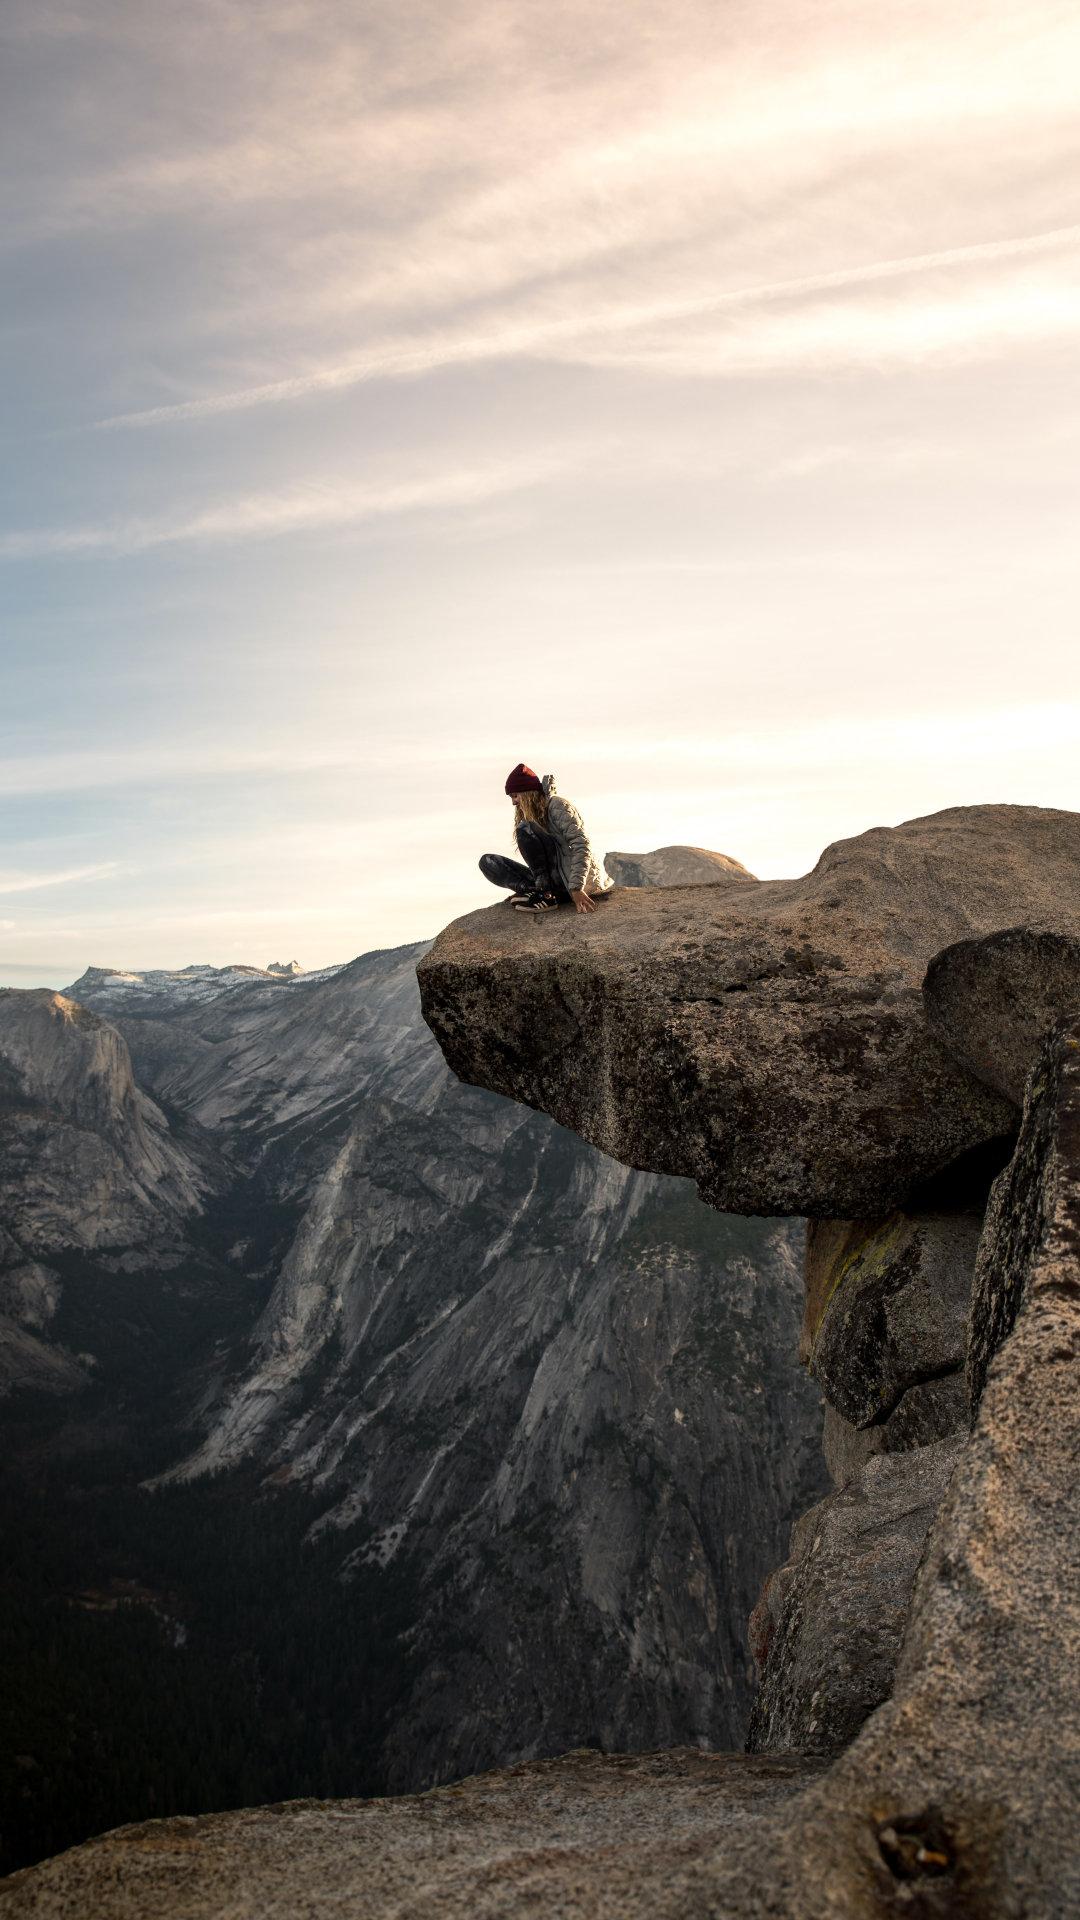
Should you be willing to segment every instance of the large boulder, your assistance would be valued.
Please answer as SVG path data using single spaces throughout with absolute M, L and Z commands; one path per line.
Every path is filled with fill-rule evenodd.
M 1061 1015 L 1080 1012 L 1080 939 L 1041 927 L 1015 926 L 985 937 L 957 942 L 937 954 L 930 962 L 923 989 L 928 1026 L 958 1059 L 988 1085 L 1019 1104 L 1027 1076 L 1047 1034 Z M 1071 880 L 1074 891 L 1080 886 L 1079 872 Z
M 461 1077 L 541 1108 L 631 1166 L 690 1175 L 710 1203 L 729 1211 L 856 1218 L 927 1208 L 944 1187 L 954 1201 L 961 1167 L 974 1161 L 983 1186 L 1019 1123 L 1015 1101 L 975 1078 L 926 1023 L 921 990 L 927 963 L 944 946 L 1029 919 L 1080 936 L 1080 815 L 1028 807 L 959 808 L 836 844 L 800 881 L 619 891 L 589 917 L 564 911 L 536 919 L 498 907 L 467 915 L 445 931 L 418 968 L 424 1011 L 451 1067 Z
M 604 866 L 610 878 L 621 887 L 659 886 L 664 887 L 708 884 L 728 886 L 759 884 L 756 877 L 738 861 L 726 855 L 697 847 L 673 845 L 642 854 L 611 852 L 605 855 Z

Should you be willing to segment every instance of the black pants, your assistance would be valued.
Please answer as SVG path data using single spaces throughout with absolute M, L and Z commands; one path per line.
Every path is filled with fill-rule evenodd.
M 526 820 L 518 826 L 515 836 L 522 863 L 500 854 L 483 854 L 479 862 L 480 870 L 494 885 L 520 892 L 541 892 L 553 894 L 560 902 L 568 901 L 570 896 L 560 876 L 558 860 L 558 843 L 552 834 L 534 822 Z

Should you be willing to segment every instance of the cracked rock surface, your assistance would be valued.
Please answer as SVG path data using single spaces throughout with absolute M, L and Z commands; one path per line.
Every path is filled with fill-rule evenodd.
M 954 1195 L 964 1162 L 982 1154 L 999 1165 L 1019 1120 L 1015 1101 L 977 1079 L 927 1026 L 921 993 L 927 963 L 945 946 L 1028 920 L 1080 936 L 1080 815 L 1031 807 L 991 806 L 954 809 L 835 844 L 803 879 L 734 886 L 619 889 L 589 917 L 561 911 L 536 920 L 499 906 L 468 915 L 444 931 L 418 969 L 425 1015 L 457 1075 L 542 1109 L 630 1166 L 693 1176 L 705 1198 L 721 1210 L 853 1219 L 930 1207 L 944 1180 Z

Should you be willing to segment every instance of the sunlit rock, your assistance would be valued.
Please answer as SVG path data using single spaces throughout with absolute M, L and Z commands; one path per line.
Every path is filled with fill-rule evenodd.
M 534 918 L 497 907 L 466 916 L 444 931 L 419 969 L 424 1012 L 458 1076 L 537 1106 L 631 1166 L 690 1175 L 710 1202 L 724 1210 L 856 1218 L 932 1208 L 943 1186 L 952 1205 L 965 1170 L 983 1191 L 1019 1121 L 1015 1102 L 977 1079 L 927 1026 L 921 991 L 927 963 L 943 946 L 1031 918 L 1080 935 L 1080 816 L 1036 807 L 959 808 L 831 846 L 804 879 L 747 885 L 618 891 L 590 916 L 561 912 Z

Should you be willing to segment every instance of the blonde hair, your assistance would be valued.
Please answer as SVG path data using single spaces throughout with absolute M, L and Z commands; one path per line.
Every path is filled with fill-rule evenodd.
M 514 835 L 525 820 L 534 822 L 545 829 L 548 825 L 548 795 L 541 791 L 530 790 L 513 794 L 514 808 Z

